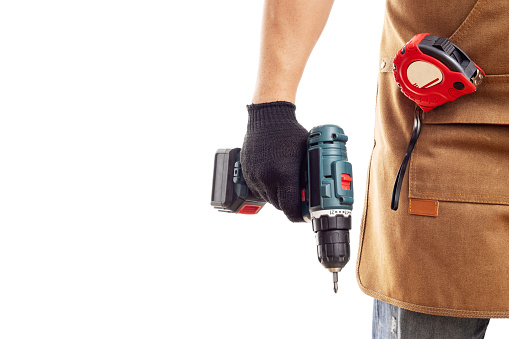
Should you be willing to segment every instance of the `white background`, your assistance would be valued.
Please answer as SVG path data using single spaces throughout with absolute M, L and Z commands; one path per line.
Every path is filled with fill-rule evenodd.
M 218 213 L 209 206 L 214 154 L 217 148 L 241 147 L 247 120 L 245 108 L 253 93 L 257 68 L 262 1 L 88 1 L 4 1 L 0 7 L 0 338 L 370 338 L 372 299 L 360 293 L 354 276 L 368 159 L 372 148 L 378 52 L 383 18 L 383 0 L 337 1 L 326 28 L 309 61 L 297 97 L 297 119 L 307 128 L 326 123 L 339 124 L 349 137 L 348 150 L 354 169 L 355 208 L 351 234 L 352 259 L 339 277 L 339 293 L 332 292 L 332 275 L 317 262 L 314 235 L 309 224 L 293 224 L 269 205 L 254 217 Z M 503 338 L 500 321 L 493 321 L 486 338 Z

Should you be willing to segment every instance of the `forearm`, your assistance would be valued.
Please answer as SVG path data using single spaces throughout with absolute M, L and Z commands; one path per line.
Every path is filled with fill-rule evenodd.
M 263 19 L 260 58 L 257 81 L 252 103 L 258 103 L 274 101 L 287 101 L 295 103 L 296 92 L 306 64 L 311 52 L 324 28 L 331 10 L 334 0 L 266 0 Z

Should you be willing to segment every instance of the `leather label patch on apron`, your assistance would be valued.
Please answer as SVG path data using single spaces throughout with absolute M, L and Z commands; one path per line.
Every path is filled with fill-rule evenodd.
M 434 200 L 427 200 L 423 199 L 409 198 L 409 214 L 434 217 L 438 217 L 438 210 L 439 202 Z

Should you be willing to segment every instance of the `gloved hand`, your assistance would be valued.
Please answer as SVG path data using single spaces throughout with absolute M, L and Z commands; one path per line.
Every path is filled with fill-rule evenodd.
M 249 115 L 248 126 L 241 153 L 242 171 L 248 186 L 254 193 L 285 213 L 289 220 L 296 222 L 302 221 L 300 183 L 306 161 L 307 130 L 298 123 L 295 116 L 295 105 L 289 102 L 281 101 L 275 102 L 247 105 Z

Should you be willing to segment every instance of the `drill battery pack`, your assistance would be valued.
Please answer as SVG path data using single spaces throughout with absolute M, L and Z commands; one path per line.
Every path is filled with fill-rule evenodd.
M 265 201 L 255 196 L 249 189 L 243 177 L 240 161 L 240 148 L 235 148 L 231 149 L 220 149 L 216 151 L 214 165 L 213 183 L 212 190 L 211 205 L 220 211 L 224 212 L 244 214 L 256 214 L 265 205 Z

